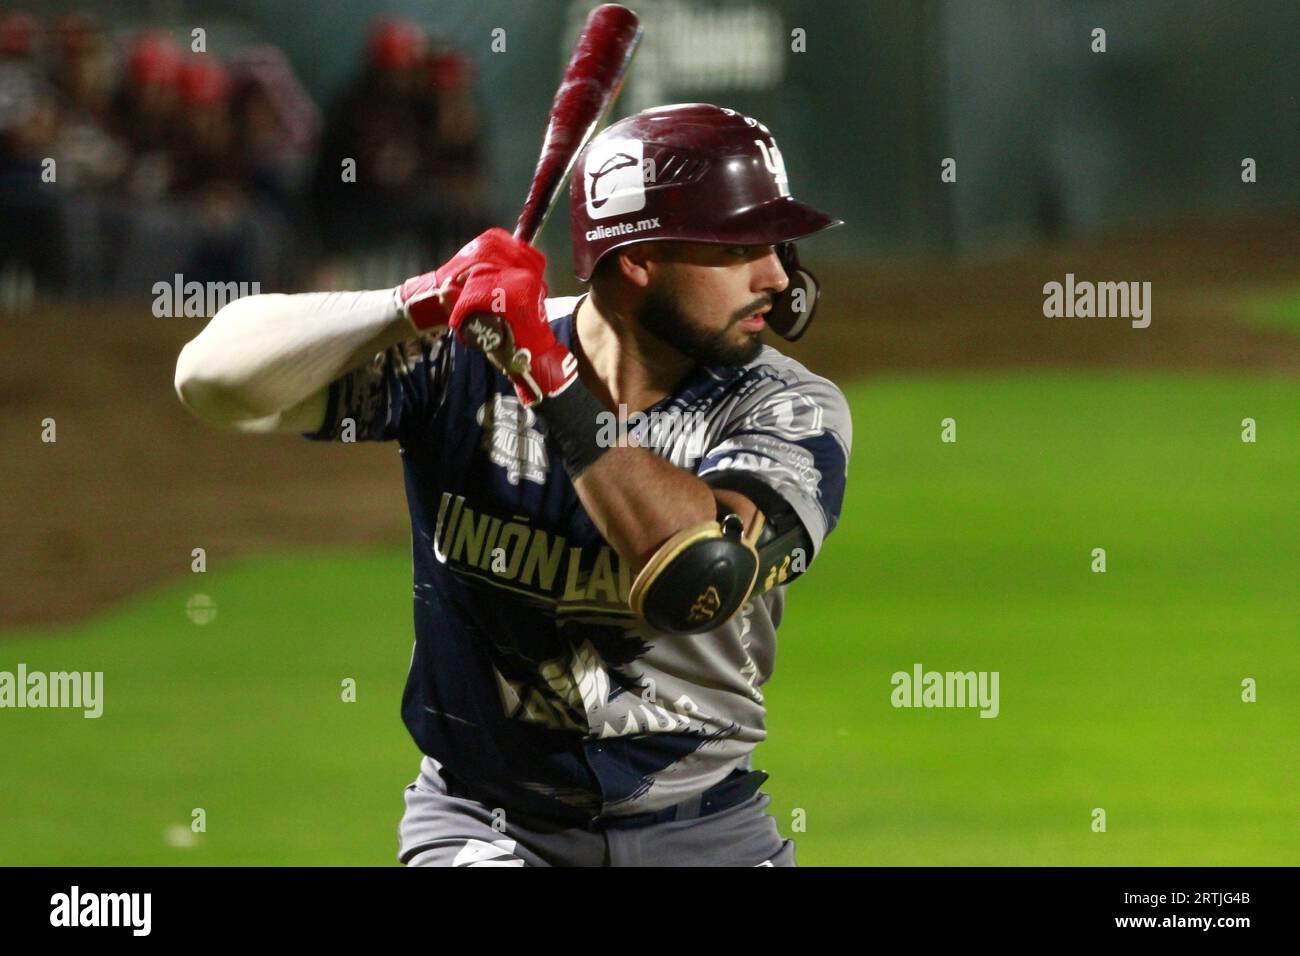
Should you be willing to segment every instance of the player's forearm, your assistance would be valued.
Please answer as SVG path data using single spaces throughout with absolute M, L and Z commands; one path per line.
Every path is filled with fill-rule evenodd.
M 202 417 L 231 425 L 264 418 L 297 405 L 376 352 L 417 334 L 399 311 L 393 289 L 378 291 L 257 295 L 241 298 L 223 307 L 196 338 L 185 346 L 177 361 L 175 387 L 182 402 Z
M 603 536 L 632 567 L 635 574 L 664 542 L 678 532 L 717 517 L 717 502 L 711 488 L 701 479 L 643 448 L 617 447 L 609 450 L 578 476 L 574 486 L 585 509 Z

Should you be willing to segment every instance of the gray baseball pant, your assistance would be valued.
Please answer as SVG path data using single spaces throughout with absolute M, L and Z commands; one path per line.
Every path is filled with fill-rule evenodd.
M 491 807 L 467 797 L 452 795 L 435 761 L 425 756 L 417 779 L 405 789 L 405 811 L 399 827 L 399 861 L 409 866 L 796 866 L 794 841 L 781 838 L 774 819 L 764 812 L 771 798 L 760 792 L 745 802 L 710 815 L 627 829 L 591 829 L 553 823 Z

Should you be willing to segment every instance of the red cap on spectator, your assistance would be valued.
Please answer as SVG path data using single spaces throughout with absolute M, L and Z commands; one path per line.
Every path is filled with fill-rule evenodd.
M 183 64 L 180 73 L 180 84 L 182 97 L 186 103 L 193 105 L 211 105 L 225 101 L 230 91 L 231 84 L 230 75 L 224 66 L 212 54 L 199 54 Z
M 180 49 L 166 33 L 147 33 L 134 38 L 127 57 L 127 69 L 132 85 L 137 87 L 160 86 L 174 86 L 179 82 L 182 70 L 182 57 Z
M 408 20 L 390 18 L 377 21 L 371 30 L 368 46 L 369 58 L 372 66 L 382 69 L 410 69 L 417 64 L 425 49 L 425 33 L 420 27 Z
M 41 30 L 41 24 L 33 15 L 20 11 L 14 11 L 6 14 L 0 14 L 0 55 L 8 57 L 24 57 L 33 54 L 37 37 Z
M 73 58 L 83 55 L 93 50 L 98 44 L 100 31 L 97 21 L 89 14 L 74 12 L 62 17 L 56 24 L 55 31 L 58 37 L 60 51 L 65 58 Z
M 468 57 L 458 51 L 446 50 L 434 55 L 429 62 L 429 79 L 434 87 L 444 90 L 464 89 L 470 85 L 472 74 L 472 62 Z

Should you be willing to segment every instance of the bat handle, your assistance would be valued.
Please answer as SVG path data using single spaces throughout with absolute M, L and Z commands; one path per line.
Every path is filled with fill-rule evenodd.
M 492 313 L 482 312 L 467 316 L 461 327 L 462 342 L 469 347 L 482 351 L 491 362 L 502 372 L 508 374 L 524 371 L 514 366 L 514 344 L 513 335 L 505 319 Z

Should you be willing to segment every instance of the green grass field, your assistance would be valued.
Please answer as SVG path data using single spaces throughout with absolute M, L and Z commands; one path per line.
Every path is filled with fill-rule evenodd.
M 1300 334 L 1300 289 L 1293 286 L 1273 290 L 1268 293 L 1257 293 L 1248 297 L 1242 306 L 1241 315 L 1247 322 L 1263 327 L 1282 330 Z
M 767 688 L 771 737 L 757 753 L 782 831 L 797 838 L 802 865 L 855 864 L 1295 864 L 1300 861 L 1300 670 L 1297 571 L 1300 567 L 1300 382 L 1268 379 L 1075 373 L 882 378 L 851 389 L 856 442 L 844 515 L 815 569 L 790 589 L 776 676 Z M 419 758 L 399 721 L 398 705 L 411 643 L 408 554 L 398 546 L 388 553 L 261 557 L 154 591 L 83 627 L 0 639 L 0 670 L 104 670 L 105 715 L 97 721 L 59 710 L 0 711 L 0 864 L 393 864 L 402 791 Z M 889 675 L 919 662 L 927 669 L 1000 672 L 1000 717 L 980 720 L 975 710 L 894 709 Z M 186 618 L 186 600 L 198 591 L 214 599 L 217 617 L 202 627 Z M 189 823 L 196 806 L 206 811 L 207 832 L 191 837 Z M 958 443 L 940 443 L 940 420 L 956 419 Z M 1245 416 L 1259 423 L 1256 444 L 1239 440 Z M 1090 571 L 1092 548 L 1106 548 L 1107 573 Z M 1105 809 L 1107 833 L 1091 832 L 1092 808 Z M 1258 702 L 1241 701 L 1241 681 L 1257 680 Z M 357 681 L 357 703 L 339 700 L 347 676 Z M 807 828 L 790 833 L 796 808 Z

